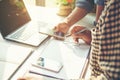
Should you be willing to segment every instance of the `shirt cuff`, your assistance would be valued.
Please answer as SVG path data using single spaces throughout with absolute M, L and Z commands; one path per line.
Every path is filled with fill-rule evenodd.
M 92 10 L 92 6 L 88 1 L 82 0 L 77 0 L 76 3 L 76 7 L 84 8 L 85 9 L 89 12 Z
M 95 4 L 99 5 L 104 6 L 104 0 L 94 0 Z

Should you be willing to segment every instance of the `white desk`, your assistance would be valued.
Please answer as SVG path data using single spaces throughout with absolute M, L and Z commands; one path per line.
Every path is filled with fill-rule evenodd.
M 80 60 L 80 62 L 83 61 L 76 57 L 74 53 L 74 55 L 69 53 L 70 52 L 65 52 L 67 53 L 66 55 L 62 54 L 51 54 L 51 51 L 49 55 L 46 51 L 45 53 L 47 54 L 42 54 L 42 56 L 45 56 L 53 59 L 62 61 L 65 66 L 61 71 L 63 72 L 57 75 L 54 76 L 56 76 L 64 78 L 68 78 L 71 79 L 73 77 L 77 77 L 78 79 L 78 74 L 81 74 L 81 70 L 82 70 L 81 68 L 79 73 L 79 71 L 77 72 L 76 72 L 78 67 L 76 66 L 74 66 L 75 71 L 71 69 L 73 69 L 74 68 L 69 68 L 69 69 L 67 68 L 71 65 L 72 67 L 72 65 L 77 64 L 80 66 L 78 61 Z M 36 76 L 45 80 L 53 80 L 53 79 L 45 77 L 43 77 L 39 75 L 39 76 L 32 74 L 28 74 L 28 70 L 30 69 L 30 65 L 31 61 L 33 61 L 37 55 L 40 55 L 42 51 L 49 43 L 49 41 L 40 46 L 36 48 L 37 47 L 33 47 L 17 43 L 5 40 L 1 37 L 1 34 L 0 37 L 0 42 L 10 45 L 17 45 L 29 48 L 31 48 L 38 51 L 39 53 L 37 54 L 33 53 L 35 54 L 31 54 L 33 55 L 28 58 L 30 59 L 27 59 L 27 60 L 20 68 L 15 75 L 16 76 L 13 76 L 12 80 L 16 80 L 16 78 L 26 76 Z M 33 19 L 38 19 L 42 21 L 45 21 L 49 23 L 55 24 L 59 22 L 60 20 L 64 19 L 64 18 L 57 15 L 56 16 L 55 9 L 47 9 L 47 10 L 44 8 L 39 7 L 35 8 L 28 8 L 31 10 L 28 12 L 32 13 L 30 14 Z M 10 62 L 4 61 L 0 61 L 0 65 L 3 65 L 1 66 L 0 67 L 3 67 L 4 69 L 4 65 L 8 65 L 9 66 L 5 69 L 7 73 L 8 71 L 9 73 L 9 69 L 12 67 L 11 71 L 13 71 L 8 74 L 10 75 L 5 75 L 4 77 L 11 75 L 12 72 L 13 74 L 14 70 L 21 64 L 8 63 Z M 76 24 L 80 24 L 86 26 L 92 27 L 92 23 L 94 20 L 94 16 L 91 14 L 88 15 L 92 15 L 91 18 L 88 16 L 87 16 L 79 22 Z M 86 51 L 82 50 L 83 55 L 84 53 L 88 53 L 88 51 L 89 47 L 88 46 Z M 74 74 L 73 76 L 71 72 L 69 74 L 69 70 L 75 72 L 75 76 Z M 26 54 L 22 56 L 24 57 L 22 58 L 26 58 L 28 55 L 28 54 Z M 14 55 L 13 54 L 14 58 L 18 58 L 19 55 Z M 73 60 L 73 58 L 69 56 L 73 56 L 73 57 L 77 59 L 75 60 Z M 0 71 L 3 72 L 3 73 L 0 74 L 0 76 L 3 75 L 4 72 L 5 71 Z M 82 49 L 82 45 L 81 47 L 80 51 Z M 70 62 L 66 61 L 68 60 L 72 62 Z M 89 17 L 89 21 L 88 22 L 87 20 L 88 20 Z M 86 25 L 86 20 L 87 22 L 87 24 Z M 67 63 L 70 65 L 65 64 Z M 61 46 L 60 50 L 62 48 Z M 5 79 L 3 78 L 2 78 L 3 80 Z M 78 55 L 77 53 L 76 55 Z M 65 63 L 64 61 L 65 59 Z M 82 65 L 81 67 L 83 67 Z M 69 76 L 67 76 L 68 74 Z M 71 74 L 72 76 L 70 76 Z M 53 20 L 54 19 L 56 20 Z M 64 54 L 64 51 L 63 52 Z M 65 56 L 62 56 L 63 55 Z M 67 57 L 68 56 L 70 57 Z M 62 58 L 64 59 L 61 59 Z M 83 60 L 84 62 L 84 59 Z M 76 61 L 78 62 L 75 62 Z

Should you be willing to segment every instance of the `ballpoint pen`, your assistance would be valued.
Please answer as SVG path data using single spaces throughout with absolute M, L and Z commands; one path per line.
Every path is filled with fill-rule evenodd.
M 85 28 L 81 30 L 75 33 L 75 34 L 79 34 L 85 31 L 85 30 L 89 30 L 86 28 Z M 69 34 L 64 37 L 68 37 L 72 35 L 70 34 Z
M 86 28 L 85 28 L 81 30 L 75 33 L 75 34 L 79 34 L 85 31 L 85 30 L 89 30 Z

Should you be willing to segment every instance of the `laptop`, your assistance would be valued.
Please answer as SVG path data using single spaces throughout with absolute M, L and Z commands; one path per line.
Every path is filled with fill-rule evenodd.
M 0 31 L 4 39 L 18 42 L 25 44 L 31 45 L 34 46 L 38 46 L 50 36 L 42 34 L 39 33 L 39 29 L 40 27 L 44 27 L 47 26 L 47 23 L 45 22 L 32 20 L 28 12 L 23 0 L 0 0 Z

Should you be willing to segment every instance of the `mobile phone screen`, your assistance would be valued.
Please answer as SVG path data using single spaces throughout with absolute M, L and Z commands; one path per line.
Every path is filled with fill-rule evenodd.
M 54 32 L 54 38 L 58 40 L 64 40 L 65 38 L 65 34 L 62 32 Z
M 62 68 L 63 66 L 60 62 L 50 59 L 41 57 L 39 58 L 38 59 L 36 62 L 32 63 L 33 66 L 44 69 L 55 72 L 59 72 Z

